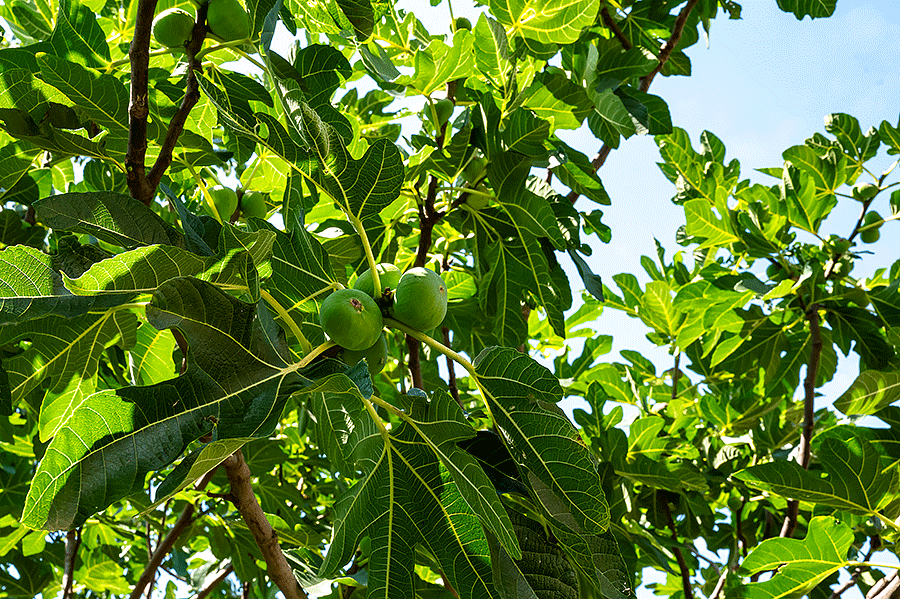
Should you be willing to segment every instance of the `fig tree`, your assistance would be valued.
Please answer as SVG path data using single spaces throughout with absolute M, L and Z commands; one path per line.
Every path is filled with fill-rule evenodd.
M 444 282 L 440 275 L 433 271 L 422 267 L 414 267 L 403 274 L 394 293 L 394 303 L 390 310 L 393 318 L 415 329 L 422 331 L 429 331 L 440 325 L 446 315 L 447 307 L 447 290 Z
M 383 328 L 383 318 L 380 310 L 372 297 L 357 289 L 342 289 L 334 292 L 323 301 L 319 313 L 319 321 L 326 335 L 337 344 L 347 350 L 356 351 L 365 350 L 376 344 Z
M 267 213 L 266 198 L 266 194 L 259 191 L 245 191 L 240 200 L 240 204 L 242 215 L 246 218 L 254 217 L 257 218 L 266 218 Z
M 385 336 L 382 332 L 377 342 L 370 347 L 364 350 L 358 351 L 345 349 L 341 356 L 342 361 L 349 366 L 356 365 L 361 359 L 365 358 L 367 363 L 368 371 L 373 378 L 382 371 L 386 363 L 388 355 L 388 348 Z
M 238 0 L 209 0 L 207 16 L 207 24 L 210 32 L 225 42 L 244 39 L 249 37 L 250 31 L 249 15 Z
M 380 285 L 383 293 L 385 289 L 396 289 L 401 277 L 401 273 L 398 267 L 390 263 L 382 263 L 375 266 L 378 273 Z M 363 291 L 370 296 L 374 297 L 374 284 L 371 271 L 366 269 L 357 279 L 352 288 Z
M 171 8 L 159 13 L 154 19 L 152 26 L 152 35 L 158 43 L 167 48 L 183 48 L 191 39 L 195 22 L 194 16 L 180 8 Z
M 208 191 L 215 206 L 216 210 L 223 222 L 230 220 L 238 205 L 238 200 L 235 190 L 221 186 L 215 186 Z
M 878 241 L 880 237 L 880 224 L 884 222 L 879 213 L 875 211 L 866 212 L 863 222 L 863 227 L 871 225 L 878 224 L 875 227 L 861 231 L 860 236 L 861 242 L 869 244 L 874 243 Z

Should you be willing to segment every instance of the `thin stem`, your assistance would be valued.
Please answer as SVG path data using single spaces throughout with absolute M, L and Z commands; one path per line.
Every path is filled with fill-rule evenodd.
M 393 319 L 385 318 L 383 323 L 388 327 L 397 329 L 401 331 L 434 349 L 442 354 L 451 358 L 465 368 L 468 373 L 474 378 L 477 378 L 477 373 L 472 363 L 463 356 L 421 332 Z
M 74 579 L 74 569 L 78 551 L 81 543 L 81 528 L 68 531 L 66 537 L 65 560 L 64 571 L 62 583 L 63 590 L 62 593 L 62 599 L 67 599 L 71 596 Z
M 461 401 L 457 384 L 453 359 L 449 356 L 445 356 L 447 364 L 448 374 L 448 384 L 451 395 L 454 399 L 461 409 L 465 409 Z M 451 343 L 450 338 L 450 331 L 448 327 L 442 327 L 443 342 L 446 347 L 450 348 Z
M 309 597 L 299 585 L 281 549 L 277 535 L 262 510 L 252 489 L 250 470 L 242 455 L 241 449 L 226 458 L 223 463 L 231 488 L 231 499 L 254 538 L 262 554 L 267 566 L 266 570 L 269 577 L 278 587 L 287 599 L 305 599 Z
M 814 303 L 806 310 L 806 315 L 810 328 L 810 352 L 804 384 L 805 395 L 804 400 L 804 421 L 799 450 L 798 461 L 804 469 L 808 469 L 811 456 L 811 442 L 814 426 L 814 407 L 816 380 L 821 357 L 822 343 L 818 310 L 818 304 Z M 788 513 L 784 521 L 780 535 L 782 537 L 788 538 L 792 536 L 796 526 L 799 509 L 799 500 L 791 500 L 788 504 Z
M 283 307 L 270 293 L 263 289 L 260 289 L 260 295 L 265 301 L 282 319 L 299 342 L 304 355 L 308 354 L 312 351 L 312 347 L 310 343 L 303 334 L 299 326 Z
M 422 389 L 423 385 L 420 356 L 421 343 L 410 335 L 406 335 L 405 339 L 408 347 L 408 367 L 411 377 L 411 383 L 412 387 Z
M 633 46 L 628 38 L 624 34 L 617 24 L 612 18 L 606 6 L 604 6 L 601 11 L 601 16 L 603 24 L 612 32 L 614 36 L 620 43 L 625 50 L 629 50 L 633 48 Z
M 859 578 L 866 568 L 861 565 L 854 568 L 854 569 L 849 580 L 831 594 L 830 599 L 836 599 L 849 589 L 856 585 Z M 865 563 L 869 560 L 874 552 L 881 547 L 881 541 L 880 536 L 875 535 L 870 538 L 869 548 L 863 560 Z
M 197 594 L 196 599 L 204 599 L 223 581 L 234 571 L 233 565 L 229 564 L 227 567 L 220 570 L 210 582 Z
M 166 536 L 157 546 L 153 554 L 132 591 L 129 599 L 138 599 L 144 590 L 156 577 L 156 573 L 162 562 L 175 545 L 177 541 L 193 522 L 195 507 L 194 503 L 187 503 L 175 523 Z M 194 484 L 194 489 L 200 491 L 208 485 L 217 469 L 213 468 Z
M 154 190 L 149 184 L 145 172 L 145 159 L 147 148 L 147 120 L 149 113 L 149 96 L 148 92 L 149 74 L 149 50 L 151 31 L 157 0 L 139 0 L 135 22 L 134 36 L 129 49 L 129 58 L 131 66 L 129 115 L 129 131 L 125 162 L 126 168 L 126 179 L 131 196 L 148 206 L 152 200 Z
M 304 356 L 304 358 L 297 364 L 297 368 L 302 368 L 306 366 L 310 363 L 317 357 L 327 350 L 336 345 L 333 341 L 329 340 L 321 344 Z
M 678 546 L 674 546 L 673 551 L 676 558 L 679 568 L 682 580 L 683 592 L 686 599 L 693 599 L 693 594 L 690 579 L 690 571 L 683 554 L 682 549 Z M 668 498 L 663 498 L 663 507 L 667 522 L 672 534 L 671 537 L 675 543 L 678 543 L 677 533 L 674 521 L 671 514 Z

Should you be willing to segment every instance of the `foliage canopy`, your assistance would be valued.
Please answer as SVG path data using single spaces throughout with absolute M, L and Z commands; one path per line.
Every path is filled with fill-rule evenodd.
M 900 155 L 900 123 L 864 127 L 850 114 L 831 114 L 823 132 L 785 150 L 768 186 L 750 182 L 715 134 L 703 132 L 696 150 L 687 133 L 673 124 L 665 100 L 648 92 L 654 77 L 691 75 L 686 53 L 719 13 L 739 19 L 741 7 L 732 1 L 490 0 L 477 20 L 449 19 L 447 31 L 429 31 L 415 13 L 370 0 L 251 0 L 216 4 L 219 38 L 206 27 L 209 5 L 169 0 L 17 0 L 0 7 L 12 37 L 0 47 L 0 548 L 0 596 L 139 596 L 165 572 L 157 594 L 210 596 L 516 598 L 632 597 L 648 568 L 667 573 L 658 595 L 765 598 L 840 595 L 839 571 L 871 598 L 886 599 L 900 581 L 871 558 L 900 539 L 900 290 L 900 261 L 864 280 L 850 274 L 871 240 L 900 213 L 897 176 L 867 167 L 881 150 Z M 641 259 L 645 274 L 620 273 L 605 286 L 590 265 L 596 242 L 611 239 L 599 207 L 612 203 L 598 174 L 608 153 L 633 135 L 653 135 L 684 220 L 677 241 L 685 250 Z M 383 370 L 348 364 L 320 327 L 319 306 L 366 271 L 389 351 Z M 443 322 L 425 332 L 392 317 L 392 291 L 374 266 L 431 267 L 449 304 Z M 662 366 L 626 349 L 621 363 L 606 359 L 612 340 L 591 328 L 605 309 L 622 311 L 646 324 L 650 341 L 669 350 L 673 362 Z M 150 37 L 155 13 L 182 7 L 196 19 L 189 41 L 165 49 Z M 858 356 L 861 374 L 830 408 L 814 409 L 817 390 L 835 375 L 839 353 Z M 559 131 L 587 127 L 601 147 L 593 160 L 559 138 Z M 822 225 L 840 201 L 860 206 L 859 220 L 843 232 Z M 831 16 L 836 3 L 777 0 L 800 19 Z M 557 404 L 568 396 L 588 401 L 571 422 Z M 289 49 L 274 43 L 277 26 L 293 36 Z

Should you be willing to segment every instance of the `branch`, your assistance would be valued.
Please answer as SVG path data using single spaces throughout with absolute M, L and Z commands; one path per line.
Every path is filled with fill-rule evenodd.
M 420 360 L 420 351 L 421 343 L 413 337 L 406 335 L 406 340 L 409 353 L 408 364 L 412 381 L 412 387 L 422 389 L 423 385 Z
M 866 595 L 866 599 L 891 599 L 893 595 L 900 587 L 900 571 L 895 570 L 888 575 L 878 581 L 874 584 Z
M 689 0 L 680 12 L 674 24 L 672 32 L 668 40 L 661 46 L 657 64 L 651 72 L 640 80 L 639 91 L 647 92 L 654 78 L 664 67 L 681 38 L 691 12 L 700 0 Z M 592 167 L 596 173 L 605 162 L 612 149 L 604 143 L 598 153 L 592 161 Z M 613 33 L 624 47 L 626 42 L 630 44 L 610 16 L 608 24 L 604 17 L 604 25 L 610 28 Z M 567 196 L 568 201 L 574 203 L 580 194 L 572 190 Z M 601 12 L 601 17 L 609 15 L 605 8 Z
M 299 585 L 281 549 L 277 535 L 266 518 L 253 492 L 249 468 L 239 449 L 223 462 L 231 488 L 232 500 L 252 534 L 265 560 L 269 577 L 276 584 L 287 599 L 308 599 L 308 596 Z
M 604 6 L 601 11 L 601 16 L 603 24 L 610 30 L 625 50 L 629 50 L 633 48 L 633 46 L 628 38 L 624 34 L 618 26 L 618 25 L 612 18 L 606 6 Z
M 74 567 L 79 547 L 81 543 L 81 528 L 68 531 L 66 536 L 65 563 L 62 584 L 63 590 L 62 595 L 62 599 L 68 599 L 71 595 L 74 578 Z
M 204 599 L 235 569 L 230 563 L 227 567 L 219 571 L 211 581 L 197 594 L 196 599 Z
M 673 551 L 676 558 L 680 571 L 685 599 L 693 599 L 693 594 L 690 579 L 690 571 L 680 547 L 674 546 Z M 677 534 L 674 522 L 669 505 L 668 497 L 666 495 L 663 500 L 664 511 L 667 519 L 668 525 L 672 533 L 671 537 L 676 544 L 678 543 Z
M 156 577 L 156 573 L 162 562 L 175 545 L 177 541 L 193 522 L 195 507 L 193 503 L 187 503 L 175 523 L 166 536 L 157 546 L 152 556 L 131 593 L 130 599 L 138 599 L 144 590 Z M 208 485 L 216 469 L 214 468 L 201 477 L 194 486 L 195 490 L 201 490 Z
M 465 409 L 460 399 L 459 392 L 457 385 L 455 373 L 455 367 L 453 359 L 449 356 L 445 356 L 447 362 L 448 376 L 448 384 L 451 395 L 459 406 L 465 411 Z M 450 332 L 448 327 L 442 327 L 443 342 L 446 347 L 451 347 Z
M 148 182 L 154 193 L 166 170 L 171 164 L 173 151 L 179 137 L 183 131 L 188 115 L 200 98 L 200 92 L 197 74 L 202 72 L 201 62 L 196 58 L 196 53 L 200 50 L 206 35 L 206 29 L 205 25 L 208 8 L 208 3 L 202 3 L 197 12 L 197 16 L 192 36 L 185 49 L 189 63 L 187 71 L 187 78 L 185 95 L 179 108 L 171 120 L 159 154 L 148 176 Z
M 801 436 L 798 459 L 799 463 L 804 469 L 808 469 L 811 455 L 811 440 L 813 435 L 814 421 L 814 405 L 817 373 L 819 368 L 822 346 L 822 341 L 819 323 L 818 304 L 814 303 L 807 309 L 806 317 L 809 322 L 811 347 L 810 354 L 804 385 L 805 394 L 804 401 L 804 423 Z M 780 535 L 782 537 L 791 537 L 795 529 L 799 510 L 799 500 L 791 500 L 788 504 L 788 513 L 785 519 Z
M 860 567 L 855 568 L 851 575 L 850 579 L 832 593 L 829 599 L 837 599 L 845 592 L 857 584 L 858 579 L 864 570 L 866 568 Z M 862 561 L 869 561 L 875 551 L 881 547 L 880 535 L 875 535 L 870 538 L 870 544 L 869 549 Z
M 157 0 L 139 0 L 135 23 L 135 32 L 130 46 L 129 55 L 131 70 L 129 120 L 129 134 L 125 161 L 127 182 L 131 196 L 148 206 L 152 200 L 154 190 L 150 185 L 145 174 L 145 159 L 147 148 L 147 119 L 149 112 L 148 87 L 149 49 L 151 31 Z

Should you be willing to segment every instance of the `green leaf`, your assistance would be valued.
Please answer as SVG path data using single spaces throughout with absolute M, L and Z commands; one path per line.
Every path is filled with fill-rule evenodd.
M 582 87 L 572 82 L 562 70 L 549 68 L 544 72 L 539 74 L 532 85 L 522 93 L 523 99 L 523 106 L 532 110 L 538 117 L 551 122 L 554 129 L 575 129 L 581 126 L 584 119 L 590 114 L 593 105 L 590 99 Z
M 734 475 L 738 479 L 755 488 L 790 498 L 807 501 L 858 514 L 872 515 L 892 499 L 889 491 L 896 487 L 898 476 L 896 468 L 886 472 L 882 470 L 878 453 L 867 441 L 855 437 L 844 442 L 827 438 L 818 452 L 824 472 L 807 471 L 794 461 L 779 461 L 750 467 Z
M 782 173 L 781 192 L 781 202 L 776 211 L 780 214 L 785 215 L 791 223 L 811 233 L 816 234 L 822 221 L 830 212 L 837 202 L 836 196 L 830 195 L 823 196 L 816 193 L 816 185 L 812 176 L 806 170 L 802 170 L 787 161 Z
M 629 113 L 621 99 L 610 90 L 604 90 L 594 97 L 594 111 L 589 116 L 588 123 L 592 132 L 607 145 L 614 149 L 618 148 L 620 136 L 627 138 L 636 133 L 636 128 Z
M 533 41 L 543 44 L 568 44 L 576 41 L 584 28 L 592 26 L 599 12 L 599 0 L 576 1 L 570 0 L 551 0 L 538 2 L 537 0 L 491 0 L 489 4 L 491 12 L 501 24 L 523 38 L 528 47 L 534 46 Z
M 448 46 L 439 39 L 432 40 L 427 47 L 419 49 L 415 54 L 415 74 L 409 77 L 400 77 L 396 83 L 410 86 L 424 95 L 428 95 L 441 88 L 449 81 L 469 76 L 474 68 L 474 37 L 470 31 L 461 28 L 454 34 L 452 46 Z
M 372 35 L 375 23 L 375 15 L 370 0 L 336 0 L 341 9 L 346 17 L 353 26 L 356 35 L 359 41 L 364 41 Z
M 348 560 L 364 536 L 371 537 L 372 546 L 368 566 L 368 598 L 414 597 L 415 544 L 420 544 L 437 559 L 442 574 L 461 595 L 483 598 L 495 597 L 488 557 L 489 551 L 477 519 L 463 499 L 451 476 L 412 425 L 405 422 L 393 434 L 381 429 L 381 434 L 357 439 L 354 451 L 366 473 L 335 505 L 335 525 L 329 550 L 320 569 L 320 576 L 331 576 Z M 415 403 L 411 415 L 419 422 L 431 423 L 441 419 L 433 410 L 440 410 L 435 399 L 423 406 L 424 398 L 408 398 Z M 474 431 L 463 423 L 467 435 Z M 459 428 L 454 424 L 449 431 Z
M 512 348 L 495 347 L 484 350 L 475 361 L 478 381 L 496 425 L 528 478 L 535 495 L 549 514 L 560 518 L 559 523 L 573 532 L 591 534 L 601 534 L 609 528 L 609 510 L 588 449 L 581 444 L 573 426 L 555 405 L 561 398 L 562 390 L 557 379 L 546 368 Z
M 883 120 L 879 127 L 879 134 L 880 138 L 889 148 L 887 152 L 890 155 L 900 154 L 900 121 L 898 121 L 898 126 L 892 126 L 887 120 Z
M 276 297 L 288 311 L 301 307 L 304 303 L 331 288 L 337 280 L 332 269 L 329 254 L 318 240 L 301 226 L 286 233 L 278 231 L 273 227 L 269 226 L 276 234 L 272 259 L 272 277 L 275 284 L 273 291 Z
M 39 219 L 52 229 L 87 233 L 109 243 L 127 248 L 146 245 L 159 244 L 185 247 L 182 234 L 142 203 L 126 195 L 109 192 L 88 192 L 59 194 L 42 199 L 34 204 Z
M 847 562 L 846 555 L 853 541 L 853 532 L 844 522 L 836 522 L 831 516 L 817 516 L 810 521 L 807 536 L 803 540 L 779 538 L 764 540 L 746 557 L 741 565 L 741 574 L 746 576 L 770 570 L 777 570 L 770 580 L 745 585 L 736 590 L 737 594 L 746 599 L 775 599 L 802 596 L 831 574 L 845 566 Z
M 506 83 L 506 78 L 510 69 L 508 43 L 505 30 L 501 24 L 487 15 L 482 13 L 474 29 L 475 38 L 474 45 L 474 54 L 475 64 L 479 71 L 487 77 L 495 87 L 502 88 Z
M 869 370 L 859 374 L 849 388 L 834 403 L 835 408 L 848 415 L 872 414 L 900 399 L 900 373 L 894 372 L 882 372 L 874 370 Z
M 699 245 L 698 249 L 713 247 L 718 247 L 739 241 L 738 237 L 734 234 L 730 221 L 719 217 L 713 213 L 708 201 L 701 199 L 696 199 L 685 202 L 686 231 L 689 236 L 698 238 Z
M 777 4 L 782 11 L 791 12 L 795 15 L 798 20 L 802 20 L 804 16 L 810 16 L 812 19 L 832 16 L 836 8 L 837 0 L 777 0 Z
M 616 88 L 621 83 L 635 77 L 641 77 L 648 74 L 657 63 L 656 59 L 639 48 L 624 49 L 619 41 L 613 38 L 605 39 L 597 39 L 597 50 L 598 54 L 596 70 L 592 74 L 594 87 L 600 90 Z
M 189 343 L 188 370 L 178 378 L 147 387 L 130 387 L 91 394 L 77 407 L 52 440 L 32 482 L 22 519 L 28 527 L 64 531 L 80 525 L 91 515 L 143 487 L 146 474 L 171 464 L 192 441 L 209 432 L 217 439 L 266 437 L 274 430 L 287 397 L 299 387 L 300 377 L 285 363 L 288 354 L 281 332 L 262 306 L 242 303 L 206 282 L 183 277 L 166 282 L 154 294 L 147 311 L 148 321 L 159 329 L 178 327 Z
M 825 129 L 836 137 L 838 143 L 844 152 L 860 164 L 868 160 L 876 155 L 880 142 L 878 131 L 873 128 L 863 134 L 857 119 L 850 115 L 842 113 L 833 113 L 825 117 Z

